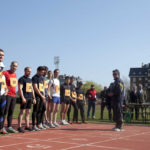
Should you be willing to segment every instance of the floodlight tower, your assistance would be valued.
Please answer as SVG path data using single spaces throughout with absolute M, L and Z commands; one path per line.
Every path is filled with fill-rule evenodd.
M 60 59 L 60 57 L 58 56 L 56 56 L 55 55 L 54 60 L 55 69 L 59 69 Z

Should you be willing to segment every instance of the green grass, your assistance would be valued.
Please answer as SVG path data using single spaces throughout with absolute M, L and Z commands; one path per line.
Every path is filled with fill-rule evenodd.
M 98 105 L 96 106 L 96 110 L 95 115 L 96 119 L 92 120 L 94 119 L 89 119 L 88 122 L 94 122 L 92 123 L 102 122 L 111 123 L 113 122 L 109 121 L 108 116 L 108 112 L 106 108 L 105 107 L 104 114 L 104 120 L 100 120 L 100 105 Z M 20 105 L 18 104 L 16 104 L 15 110 L 13 116 L 13 118 L 18 118 L 18 117 L 20 110 Z M 142 120 L 141 116 L 140 114 L 140 118 L 137 122 L 134 118 L 133 121 L 130 123 L 135 124 L 145 124 Z M 87 110 L 88 106 L 86 104 L 85 109 L 85 117 L 87 117 Z M 57 119 L 60 120 L 60 112 L 59 110 L 58 117 Z M 147 125 L 150 125 L 150 118 L 149 121 L 146 122 Z M 73 112 L 72 110 L 71 112 L 71 118 L 72 120 Z M 81 120 L 80 113 L 79 114 L 79 120 Z M 31 118 L 32 112 L 30 115 L 30 119 Z M 73 110 L 73 108 L 71 109 Z

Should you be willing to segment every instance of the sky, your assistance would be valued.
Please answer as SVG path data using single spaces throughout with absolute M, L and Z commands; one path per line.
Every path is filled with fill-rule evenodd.
M 5 52 L 5 56 L 4 63 L 6 67 L 5 69 L 9 69 L 10 63 L 13 61 L 18 61 L 19 65 L 17 73 L 18 78 L 23 75 L 24 71 L 23 71 L 26 66 L 30 66 L 32 69 L 32 75 L 36 74 L 36 68 L 40 65 L 47 65 L 51 71 L 55 69 L 54 62 L 54 56 L 60 56 L 60 73 L 69 75 L 80 76 L 84 81 L 91 80 L 96 82 L 104 86 L 109 84 L 113 81 L 112 74 L 112 70 L 119 69 L 122 77 L 128 78 L 130 67 L 141 67 L 142 62 L 145 64 L 150 63 L 150 0 L 0 0 L 0 46 Z

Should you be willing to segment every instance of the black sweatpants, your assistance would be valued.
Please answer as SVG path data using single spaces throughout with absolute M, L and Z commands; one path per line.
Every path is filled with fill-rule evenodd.
M 6 97 L 4 96 L 0 96 L 0 130 L 3 128 L 4 124 L 4 113 L 6 105 Z
M 8 96 L 6 96 L 6 105 L 4 115 L 4 122 L 7 115 L 7 124 L 8 122 L 7 127 L 11 127 L 12 125 L 12 123 L 13 115 L 16 103 L 16 97 Z
M 85 101 L 77 100 L 77 105 L 79 110 L 80 108 L 80 113 L 82 121 L 83 123 L 85 121 L 85 117 L 84 106 L 85 105 L 84 102 Z
M 102 103 L 101 106 L 101 120 L 103 120 L 103 114 L 105 107 L 107 107 L 109 120 L 112 120 L 111 105 L 111 104 L 106 103 Z
M 116 103 L 114 104 L 113 105 L 113 119 L 116 124 L 116 128 L 120 128 L 118 129 L 122 128 L 123 120 L 123 111 L 121 103 Z
M 36 97 L 36 104 L 33 105 L 32 121 L 32 123 L 33 127 L 35 125 L 40 125 L 41 122 L 42 124 L 44 117 L 44 113 L 46 109 L 46 105 L 47 104 L 43 103 L 42 99 L 38 97 L 37 99 Z
M 73 117 L 73 121 L 78 121 L 78 108 L 77 103 L 71 101 L 67 114 L 68 118 L 68 121 L 70 121 L 70 120 L 71 107 L 73 106 L 74 110 Z

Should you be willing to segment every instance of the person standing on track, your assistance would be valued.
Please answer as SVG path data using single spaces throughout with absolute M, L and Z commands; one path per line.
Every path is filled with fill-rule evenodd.
M 42 120 L 43 125 L 43 127 L 48 128 L 49 128 L 48 123 L 47 110 L 47 104 L 49 100 L 48 90 L 49 80 L 47 77 L 48 73 L 48 67 L 47 66 L 43 66 L 44 68 L 44 76 L 43 74 L 44 80 L 44 88 L 45 92 L 46 104 L 45 103 L 46 107 L 45 105 L 46 109 L 44 113 L 44 116 L 42 117 L 43 119 L 42 118 L 43 122 Z M 45 122 L 44 120 L 45 118 Z
M 46 109 L 47 116 L 47 120 L 46 125 L 48 125 L 50 128 L 50 116 L 51 102 L 52 99 L 51 94 L 51 89 L 50 88 L 51 84 L 50 86 L 53 74 L 52 71 L 48 71 L 48 78 L 47 76 L 48 84 L 48 99 Z
M 97 92 L 94 86 L 95 85 L 91 85 L 91 88 L 87 91 L 86 96 L 88 99 L 88 106 L 87 117 L 89 120 L 91 108 L 92 106 L 92 119 L 95 119 L 95 112 L 96 104 Z
M 7 132 L 12 133 L 17 133 L 17 131 L 16 130 L 12 128 L 12 122 L 13 114 L 16 103 L 16 94 L 17 80 L 16 73 L 15 73 L 18 67 L 18 62 L 14 61 L 13 61 L 10 66 L 10 70 L 4 71 L 3 74 L 5 75 L 7 87 L 8 88 L 8 92 L 6 98 L 7 101 L 5 110 L 4 115 L 5 115 L 4 120 L 4 122 L 7 114 Z
M 70 79 L 71 93 L 71 97 L 72 97 L 69 108 L 67 113 L 68 119 L 68 121 L 71 125 L 72 121 L 70 121 L 71 106 L 73 106 L 74 110 L 73 115 L 73 123 L 79 123 L 78 118 L 78 112 L 77 99 L 76 88 L 74 84 L 74 78 L 73 75 Z
M 59 69 L 55 69 L 54 72 L 54 78 L 51 80 L 50 85 L 52 99 L 50 113 L 50 126 L 51 128 L 60 127 L 60 125 L 56 122 L 57 120 L 57 114 L 59 110 L 60 102 L 60 88 L 59 73 Z
M 116 125 L 114 129 L 112 130 L 117 131 L 123 131 L 122 124 L 123 126 L 123 109 L 122 105 L 123 107 L 124 93 L 124 84 L 122 80 L 120 78 L 120 74 L 119 69 L 118 71 L 117 69 L 113 71 L 113 76 L 115 81 L 113 87 L 111 94 L 110 92 L 109 95 L 110 96 L 112 97 L 113 113 L 113 118 L 115 123 L 116 121 Z
M 20 112 L 18 118 L 18 131 L 22 133 L 24 133 L 24 130 L 22 128 L 22 119 L 25 112 L 25 121 L 26 125 L 25 130 L 28 131 L 32 131 L 32 130 L 29 126 L 29 119 L 30 121 L 29 117 L 32 104 L 36 104 L 35 96 L 32 84 L 32 79 L 30 77 L 32 71 L 30 67 L 26 67 L 24 70 L 24 76 L 21 77 L 18 81 L 18 87 L 20 98 Z
M 69 107 L 71 99 L 72 99 L 71 96 L 71 91 L 70 80 L 69 76 L 66 76 L 65 78 L 65 82 L 61 87 L 60 91 L 61 95 L 61 115 L 60 113 L 61 119 L 61 124 L 64 125 L 69 125 L 69 124 L 65 119 L 65 117 Z
M 4 127 L 4 113 L 6 105 L 6 97 L 8 90 L 6 84 L 6 79 L 2 72 L 4 68 L 5 67 L 3 63 L 4 56 L 4 52 L 1 48 L 0 51 L 0 133 L 3 134 L 8 134 L 8 133 Z
M 44 77 L 43 79 L 44 72 L 44 68 L 43 66 L 39 66 L 37 69 L 37 74 L 32 77 L 33 88 L 35 93 L 36 102 L 37 103 L 33 105 L 33 109 L 32 118 L 33 131 L 45 130 L 43 129 L 45 129 L 42 124 L 44 113 L 46 109 L 45 105 L 46 103 L 45 95 L 44 86 Z M 35 121 L 36 119 L 37 123 L 35 123 Z
M 81 81 L 80 83 L 79 81 L 78 86 L 76 90 L 77 96 L 77 101 L 78 109 L 80 109 L 80 113 L 82 121 L 82 123 L 86 123 L 85 120 L 85 112 L 84 107 L 86 103 L 84 93 L 82 87 L 83 83 Z

